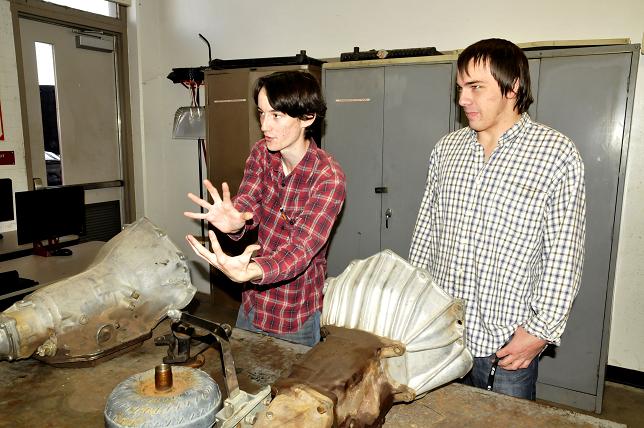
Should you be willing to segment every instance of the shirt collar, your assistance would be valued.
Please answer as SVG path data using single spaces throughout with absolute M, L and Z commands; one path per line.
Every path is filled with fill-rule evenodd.
M 530 120 L 528 113 L 524 111 L 521 115 L 519 119 L 512 127 L 502 134 L 497 145 L 501 147 L 505 144 L 510 144 L 517 140 L 518 136 L 521 135 L 527 124 Z
M 526 126 L 531 123 L 531 119 L 526 111 L 521 115 L 518 121 L 513 124 L 513 126 L 504 132 L 499 139 L 497 147 L 501 147 L 506 144 L 510 144 L 517 140 L 518 136 L 521 135 Z M 478 149 L 479 145 L 476 131 L 469 127 L 469 137 L 470 143 L 474 149 Z
M 311 137 L 308 148 L 303 157 L 287 177 L 297 176 L 308 177 L 314 169 L 317 157 L 316 154 L 317 145 Z M 281 160 L 281 154 L 278 152 L 268 152 L 271 156 L 271 167 L 277 176 L 283 175 L 283 172 Z

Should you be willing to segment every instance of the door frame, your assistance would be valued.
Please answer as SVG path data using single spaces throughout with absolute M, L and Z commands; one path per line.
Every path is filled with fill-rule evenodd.
M 129 67 L 127 53 L 127 7 L 118 4 L 118 18 L 99 15 L 79 10 L 44 2 L 40 0 L 10 0 L 18 79 L 20 98 L 26 167 L 28 183 L 33 187 L 33 178 L 29 133 L 22 48 L 19 23 L 19 18 L 26 18 L 52 24 L 74 27 L 86 30 L 101 31 L 115 38 L 115 46 L 117 85 L 117 115 L 119 122 L 119 133 L 121 152 L 123 180 L 123 223 L 129 223 L 135 220 L 135 199 L 133 154 L 129 78 Z M 102 183 L 98 183 L 99 188 Z

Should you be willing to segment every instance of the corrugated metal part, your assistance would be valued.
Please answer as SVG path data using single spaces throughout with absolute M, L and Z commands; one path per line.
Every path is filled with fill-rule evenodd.
M 416 268 L 390 250 L 385 250 L 366 259 L 354 261 L 338 277 L 329 279 L 326 285 L 324 306 L 321 325 L 331 325 L 362 330 L 405 344 L 406 352 L 401 356 L 383 360 L 386 370 L 393 380 L 410 388 L 418 395 L 466 374 L 472 367 L 472 357 L 464 342 L 464 306 L 462 301 L 453 298 L 436 285 L 426 270 Z

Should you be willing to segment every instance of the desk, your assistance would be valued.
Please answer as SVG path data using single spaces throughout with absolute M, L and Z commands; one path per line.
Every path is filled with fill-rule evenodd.
M 17 230 L 11 230 L 13 231 L 2 232 L 3 237 L 0 241 L 0 261 L 8 260 L 29 255 L 33 249 L 33 243 L 19 245 L 17 239 Z M 62 245 L 66 244 L 78 242 L 79 236 L 77 235 L 70 235 L 59 238 Z
M 100 249 L 105 243 L 100 241 L 91 241 L 67 247 L 73 251 L 72 256 L 55 256 L 45 257 L 30 255 L 0 262 L 0 272 L 4 272 L 13 270 L 17 270 L 22 278 L 28 278 L 39 282 L 38 285 L 25 289 L 5 294 L 2 294 L 2 286 L 0 283 L 0 301 L 6 299 L 19 295 L 29 293 L 43 286 L 62 279 L 75 275 L 84 271 L 92 262 Z

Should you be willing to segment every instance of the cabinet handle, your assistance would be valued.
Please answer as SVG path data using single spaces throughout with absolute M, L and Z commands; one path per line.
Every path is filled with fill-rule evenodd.
M 374 190 L 376 194 L 388 193 L 388 188 L 386 187 L 375 187 Z
M 392 216 L 392 211 L 389 207 L 385 212 L 385 217 L 386 223 L 385 221 L 386 227 L 388 230 L 389 222 L 389 218 L 393 217 Z

